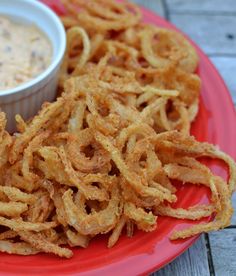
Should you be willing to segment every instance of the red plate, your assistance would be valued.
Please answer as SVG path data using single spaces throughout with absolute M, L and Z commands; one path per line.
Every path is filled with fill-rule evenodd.
M 162 267 L 182 253 L 195 241 L 197 237 L 183 240 L 176 242 L 170 242 L 169 237 L 173 229 L 180 229 L 191 224 L 188 222 L 170 218 L 158 218 L 158 227 L 156 231 L 150 233 L 136 232 L 133 238 L 121 237 L 117 245 L 111 249 L 106 248 L 107 237 L 100 237 L 93 241 L 91 243 L 87 249 L 75 249 L 73 258 L 66 260 L 50 255 L 42 254 L 34 256 L 23 257 L 14 255 L 1 254 L 0 261 L 0 275 L 24 275 L 28 274 L 33 275 L 61 275 L 65 274 L 74 275 L 130 275 L 138 275 L 152 272 Z M 200 110 L 196 120 L 192 127 L 192 133 L 199 141 L 207 141 L 218 145 L 222 150 L 236 158 L 236 150 L 235 143 L 236 139 L 235 112 L 231 98 L 225 85 L 215 68 L 203 52 L 194 44 L 200 57 L 200 63 L 198 71 L 202 81 Z M 209 195 L 207 189 L 187 185 L 180 188 L 178 195 L 180 199 L 176 206 L 187 207 L 198 203 L 207 201 Z M 159 26 L 176 30 L 175 27 L 160 17 L 145 9 L 142 9 L 145 21 Z M 56 0 L 43 0 L 49 4 L 55 11 L 60 12 L 61 8 Z M 225 170 L 215 163 L 211 165 L 215 172 L 222 176 L 225 176 Z

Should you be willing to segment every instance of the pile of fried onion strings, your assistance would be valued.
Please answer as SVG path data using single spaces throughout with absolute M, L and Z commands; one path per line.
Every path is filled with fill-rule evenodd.
M 143 23 L 140 10 L 136 5 L 126 2 L 119 3 L 109 0 L 90 1 L 78 0 L 64 1 L 65 15 L 61 18 L 67 31 L 67 49 L 61 71 L 59 86 L 60 94 L 54 103 L 44 103 L 38 114 L 29 121 L 24 121 L 20 114 L 16 116 L 17 132 L 11 136 L 5 129 L 6 119 L 4 112 L 0 114 L 0 251 L 12 254 L 29 255 L 45 252 L 68 258 L 74 254 L 68 247 L 81 247 L 86 248 L 94 237 L 101 234 L 110 233 L 108 247 L 114 246 L 123 231 L 131 238 L 136 228 L 145 232 L 154 231 L 158 226 L 158 216 L 168 216 L 180 219 L 199 220 L 203 218 L 214 217 L 210 222 L 205 221 L 171 234 L 171 239 L 186 238 L 200 233 L 223 228 L 229 225 L 233 210 L 231 198 L 235 186 L 236 170 L 234 161 L 227 155 L 212 145 L 198 142 L 189 134 L 191 123 L 197 114 L 200 88 L 200 79 L 195 73 L 198 63 L 197 54 L 189 42 L 179 33 Z M 187 209 L 171 207 L 177 200 L 175 181 L 181 181 L 186 187 L 190 183 L 208 187 L 211 193 L 208 204 L 195 205 Z M 222 160 L 228 167 L 228 181 L 216 175 L 199 160 L 203 157 Z

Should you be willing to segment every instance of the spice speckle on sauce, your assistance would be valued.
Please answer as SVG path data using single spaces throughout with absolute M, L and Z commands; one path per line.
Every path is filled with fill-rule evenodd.
M 16 87 L 17 86 L 32 79 L 44 71 L 50 64 L 52 56 L 52 47 L 47 37 L 35 26 L 13 22 L 10 18 L 0 15 L 0 91 Z

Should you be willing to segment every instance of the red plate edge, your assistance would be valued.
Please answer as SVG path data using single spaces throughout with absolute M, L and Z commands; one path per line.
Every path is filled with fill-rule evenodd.
M 236 156 L 236 148 L 234 144 L 236 136 L 236 130 L 235 125 L 236 119 L 234 106 L 230 95 L 224 82 L 215 68 L 206 55 L 192 42 L 196 49 L 200 57 L 199 72 L 203 84 L 202 89 L 202 96 L 200 110 L 198 117 L 192 128 L 192 132 L 199 141 L 207 141 L 219 145 L 220 148 L 235 158 Z M 69 264 L 68 260 L 58 260 L 57 258 L 53 260 L 55 267 L 51 267 L 38 264 L 38 269 L 34 270 L 30 263 L 25 260 L 32 257 L 15 257 L 20 259 L 25 266 L 29 265 L 28 269 L 25 267 L 12 268 L 13 263 L 9 262 L 4 257 L 5 254 L 1 254 L 0 262 L 2 271 L 0 275 L 5 275 L 10 273 L 12 275 L 27 275 L 25 274 L 38 275 L 42 273 L 46 275 L 63 275 L 67 274 L 74 275 L 105 275 L 109 274 L 116 275 L 135 275 L 146 274 L 158 269 L 167 264 L 186 250 L 198 237 L 193 238 L 176 243 L 170 243 L 166 244 L 166 239 L 158 241 L 157 245 L 147 251 L 138 253 L 134 256 L 130 256 L 100 267 L 89 270 L 87 269 L 81 273 L 77 270 L 72 271 L 70 267 L 73 263 Z M 170 23 L 150 11 L 146 9 L 142 8 L 145 21 L 164 27 L 173 29 L 180 31 Z M 224 174 L 222 170 L 218 167 L 214 170 L 220 174 Z M 65 263 L 61 271 L 59 263 Z M 56 266 L 58 262 L 58 271 L 55 271 Z M 149 234 L 144 234 L 148 240 Z M 104 258 L 109 258 L 109 252 Z M 158 259 L 162 254 L 162 260 Z M 16 256 L 8 256 L 9 259 Z M 135 235 L 140 236 L 140 232 Z M 130 239 L 129 243 L 133 243 Z M 191 197 L 194 194 L 190 193 Z M 54 1 L 47 1 L 51 3 Z

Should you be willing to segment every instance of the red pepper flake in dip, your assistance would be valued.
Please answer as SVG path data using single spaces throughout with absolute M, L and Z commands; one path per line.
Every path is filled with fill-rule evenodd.
M 36 26 L 15 22 L 8 18 L 0 14 L 0 91 L 6 90 L 17 86 L 34 78 L 44 71 L 50 65 L 52 58 L 52 46 L 49 40 L 43 32 L 38 28 Z

